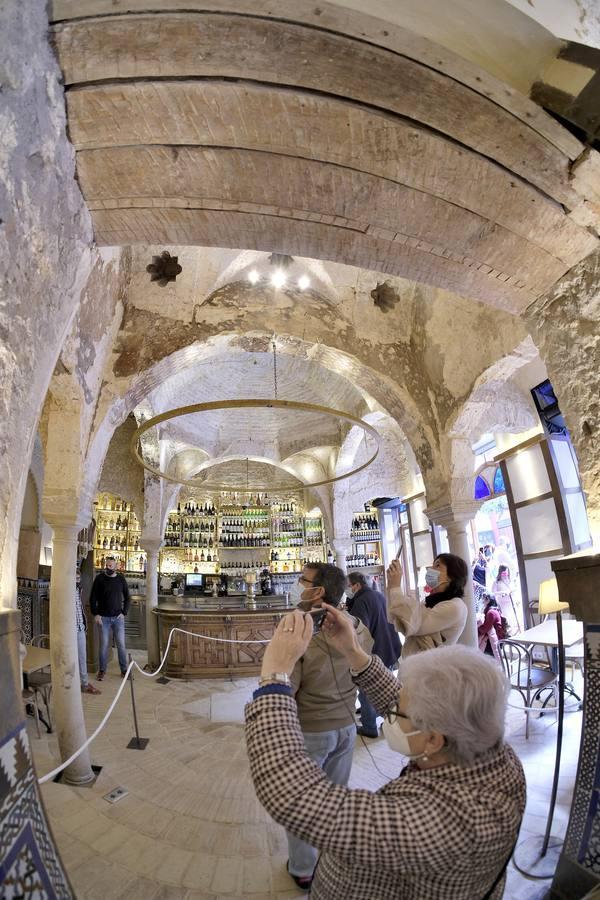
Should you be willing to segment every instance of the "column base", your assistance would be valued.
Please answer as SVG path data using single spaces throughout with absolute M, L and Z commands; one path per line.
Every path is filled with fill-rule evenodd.
M 69 766 L 62 774 L 61 783 L 77 786 L 88 785 L 95 781 L 97 775 L 92 771 L 80 775 L 69 773 Z

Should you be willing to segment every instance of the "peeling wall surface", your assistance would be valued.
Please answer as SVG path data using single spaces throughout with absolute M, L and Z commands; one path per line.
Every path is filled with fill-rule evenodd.
M 582 478 L 587 496 L 588 515 L 594 532 L 600 533 L 600 394 L 599 390 L 600 356 L 600 253 L 595 253 L 569 273 L 549 294 L 532 305 L 526 312 L 526 321 L 545 361 L 576 449 Z
M 15 564 L 20 511 L 37 422 L 52 373 L 80 295 L 93 264 L 91 220 L 74 177 L 75 163 L 73 150 L 66 137 L 66 123 L 60 71 L 48 44 L 45 3 L 3 3 L 0 42 L 2 97 L 0 105 L 0 363 L 0 417 L 4 425 L 0 431 L 0 553 L 3 561 L 0 577 L 0 606 L 12 606 L 16 599 Z

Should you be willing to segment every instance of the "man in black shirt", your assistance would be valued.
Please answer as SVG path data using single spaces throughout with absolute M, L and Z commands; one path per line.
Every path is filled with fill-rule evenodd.
M 110 633 L 112 632 L 117 648 L 119 664 L 122 677 L 126 674 L 127 666 L 127 658 L 125 644 L 124 616 L 127 615 L 130 603 L 130 597 L 127 583 L 124 577 L 116 571 L 116 561 L 114 557 L 107 557 L 105 564 L 105 571 L 98 574 L 94 580 L 90 598 L 90 609 L 95 618 L 95 622 L 101 627 L 98 680 L 102 681 L 106 672 Z
M 378 655 L 385 665 L 390 669 L 396 665 L 401 651 L 400 639 L 394 626 L 388 622 L 386 597 L 378 591 L 368 588 L 365 576 L 361 573 L 355 572 L 348 575 L 349 588 L 346 593 L 351 595 L 346 604 L 347 611 L 360 620 L 369 631 L 373 639 L 373 654 Z M 378 737 L 376 711 L 360 690 L 358 696 L 361 707 L 361 726 L 356 729 L 360 735 L 373 738 Z

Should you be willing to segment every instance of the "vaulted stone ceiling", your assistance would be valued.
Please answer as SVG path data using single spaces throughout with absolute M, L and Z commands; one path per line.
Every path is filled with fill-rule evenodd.
M 596 246 L 597 235 L 577 222 L 589 219 L 588 198 L 576 175 L 584 146 L 530 101 L 480 68 L 398 26 L 335 5 L 298 2 L 277 4 L 276 19 L 268 3 L 138 2 L 123 4 L 94 0 L 84 3 L 54 0 L 54 38 L 65 79 L 70 134 L 77 151 L 77 173 L 101 244 L 160 243 L 255 249 L 344 262 L 444 288 L 518 313 Z

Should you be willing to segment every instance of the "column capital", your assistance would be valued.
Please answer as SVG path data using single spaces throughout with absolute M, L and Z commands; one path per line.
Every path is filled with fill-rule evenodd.
M 148 554 L 158 554 L 163 544 L 163 540 L 160 538 L 146 538 L 142 535 L 140 539 L 140 545 L 144 551 Z
M 77 542 L 79 532 L 83 526 L 80 525 L 78 520 L 73 520 L 72 517 L 66 515 L 52 514 L 44 520 L 53 528 L 53 541 L 70 541 Z
M 432 523 L 449 529 L 453 526 L 457 527 L 464 528 L 468 522 L 474 519 L 480 505 L 473 501 L 465 501 L 451 505 L 447 505 L 435 508 L 426 508 L 425 513 Z

